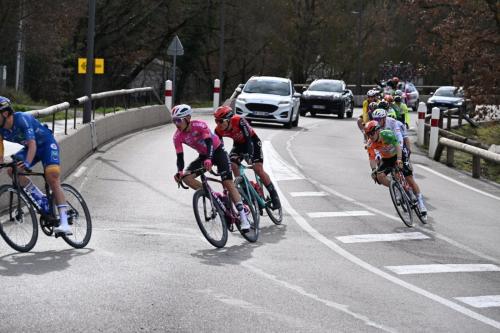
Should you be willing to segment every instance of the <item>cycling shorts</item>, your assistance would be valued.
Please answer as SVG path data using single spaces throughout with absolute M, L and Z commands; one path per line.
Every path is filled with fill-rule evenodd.
M 213 165 L 217 166 L 217 171 L 221 176 L 222 181 L 229 180 L 233 179 L 230 165 L 230 161 L 227 153 L 224 149 L 222 145 L 215 149 L 213 154 L 212 161 Z M 191 171 L 202 168 L 203 166 L 203 162 L 209 157 L 206 155 L 200 155 L 195 160 L 190 163 L 186 170 Z
M 37 145 L 35 156 L 31 164 L 32 166 L 41 161 L 43 165 L 44 169 L 50 165 L 60 165 L 60 153 L 58 143 L 54 140 L 50 140 L 41 145 Z M 25 162 L 28 151 L 29 148 L 25 147 L 19 151 L 15 154 L 16 158 Z
M 395 154 L 395 156 L 388 158 L 382 158 L 381 163 L 378 167 L 377 169 L 379 173 L 385 173 L 386 175 L 390 173 L 392 168 L 396 166 L 397 157 Z M 403 160 L 403 168 L 402 172 L 405 177 L 410 176 L 412 176 L 412 168 L 410 163 L 409 162 L 409 157 L 407 153 L 406 156 L 406 162 L 405 159 L 405 155 L 403 152 L 402 162 Z
M 252 137 L 253 150 L 253 154 L 251 157 L 253 163 L 263 163 L 263 158 L 262 143 L 260 139 L 256 136 Z M 234 144 L 232 149 L 230 153 L 230 157 L 231 161 L 239 161 L 243 159 L 243 155 L 250 153 L 247 148 L 247 144 Z

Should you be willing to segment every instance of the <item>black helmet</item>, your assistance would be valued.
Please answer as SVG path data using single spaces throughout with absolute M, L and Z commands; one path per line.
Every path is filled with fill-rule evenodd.
M 387 101 L 383 100 L 378 103 L 378 108 L 381 108 L 387 110 L 389 107 L 389 103 L 388 105 Z

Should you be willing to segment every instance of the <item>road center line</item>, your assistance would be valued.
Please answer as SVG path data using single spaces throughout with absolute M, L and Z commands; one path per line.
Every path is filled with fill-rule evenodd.
M 295 221 L 298 225 L 312 237 L 316 239 L 335 252 L 339 255 L 368 271 L 411 291 L 428 298 L 458 312 L 495 328 L 500 329 L 500 322 L 494 320 L 485 316 L 470 310 L 466 307 L 434 294 L 426 290 L 411 284 L 392 275 L 380 269 L 373 266 L 345 250 L 334 242 L 320 233 L 315 229 L 291 206 L 286 197 L 276 182 L 275 186 L 280 196 L 281 204 L 284 209 Z M 266 169 L 273 180 L 272 160 L 271 167 Z M 264 141 L 264 147 L 273 145 L 268 141 Z
M 414 240 L 429 239 L 431 238 L 419 232 L 405 232 L 403 233 L 381 234 L 365 234 L 344 236 L 336 237 L 336 239 L 344 243 L 355 243 L 378 242 L 396 241 L 407 240 Z

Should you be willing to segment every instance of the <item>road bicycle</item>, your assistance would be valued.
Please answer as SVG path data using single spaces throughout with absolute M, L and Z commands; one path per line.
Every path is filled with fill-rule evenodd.
M 250 242 L 257 242 L 259 234 L 259 219 L 255 210 L 244 195 L 240 189 L 245 212 L 249 223 L 251 227 L 248 232 L 242 232 L 239 213 L 229 197 L 228 191 L 225 188 L 222 193 L 216 191 L 210 186 L 210 182 L 223 184 L 221 180 L 205 176 L 205 168 L 201 168 L 184 175 L 178 182 L 179 186 L 185 189 L 190 189 L 182 181 L 187 175 L 194 174 L 201 179 L 202 187 L 194 192 L 193 197 L 193 210 L 198 225 L 203 235 L 209 243 L 218 248 L 224 247 L 227 241 L 228 235 L 228 230 L 232 232 L 237 228 L 245 239 Z M 215 176 L 221 176 L 213 171 L 209 172 Z
M 412 210 L 418 218 L 423 224 L 427 224 L 427 215 L 422 213 L 419 207 L 418 200 L 411 187 L 404 176 L 402 170 L 399 168 L 395 167 L 391 169 L 391 178 L 389 188 L 392 201 L 398 214 L 405 225 L 409 227 L 413 227 L 413 217 Z
M 8 163 L 1 163 L 0 168 L 12 168 L 12 184 L 7 184 L 0 186 L 0 234 L 7 244 L 17 251 L 22 252 L 28 252 L 34 247 L 38 238 L 38 227 L 37 214 L 39 215 L 41 230 L 48 236 L 54 235 L 54 228 L 58 226 L 60 222 L 59 215 L 55 200 L 43 173 L 32 172 L 31 170 L 22 171 L 17 168 L 18 161 L 12 156 L 13 161 Z M 68 205 L 67 214 L 70 227 L 73 235 L 61 235 L 65 242 L 75 248 L 83 248 L 90 242 L 92 230 L 91 216 L 87 205 L 81 194 L 71 185 L 62 183 L 61 186 Z M 43 207 L 18 183 L 21 175 L 28 176 L 40 176 L 44 178 L 44 185 L 47 201 L 47 207 Z
M 263 184 L 261 179 L 255 172 L 253 166 L 240 163 L 238 163 L 240 176 L 235 179 L 236 186 L 248 201 L 255 209 L 259 211 L 259 216 L 263 216 L 263 211 L 265 210 L 270 219 L 277 225 L 281 224 L 283 219 L 282 208 L 277 209 L 273 209 L 271 196 L 267 189 Z M 250 181 L 244 172 L 248 169 L 254 170 L 255 177 L 255 181 Z

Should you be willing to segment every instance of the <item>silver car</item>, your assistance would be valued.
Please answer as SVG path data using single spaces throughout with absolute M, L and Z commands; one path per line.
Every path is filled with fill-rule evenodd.
M 236 113 L 244 116 L 251 121 L 279 123 L 284 125 L 287 129 L 297 126 L 299 121 L 299 107 L 301 94 L 295 92 L 293 85 L 290 79 L 278 77 L 264 76 L 256 76 L 249 79 L 242 89 L 238 96 L 235 103 Z

